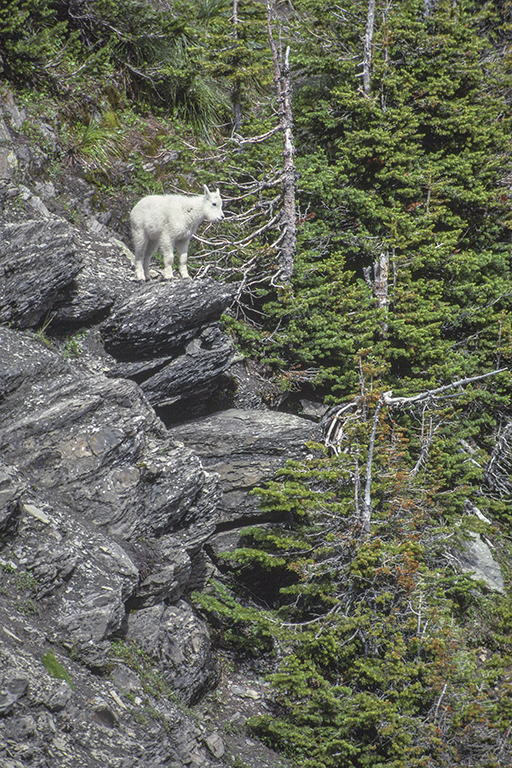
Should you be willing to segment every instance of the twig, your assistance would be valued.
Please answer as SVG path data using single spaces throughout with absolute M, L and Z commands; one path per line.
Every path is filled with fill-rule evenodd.
M 436 704 L 434 712 L 434 722 L 437 718 L 438 714 L 441 703 L 444 696 L 446 692 L 448 685 L 449 684 L 445 683 L 442 691 Z

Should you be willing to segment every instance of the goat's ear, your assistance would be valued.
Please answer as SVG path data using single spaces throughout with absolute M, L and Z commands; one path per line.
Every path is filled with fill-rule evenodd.
M 206 197 L 208 197 L 210 196 L 210 192 L 207 186 L 208 185 L 203 185 L 203 190 Z
M 220 191 L 218 187 L 217 186 L 216 194 L 220 196 Z

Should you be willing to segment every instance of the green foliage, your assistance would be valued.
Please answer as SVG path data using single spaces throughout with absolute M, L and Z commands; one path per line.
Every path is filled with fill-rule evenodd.
M 357 4 L 349 4 L 345 15 L 333 13 L 322 4 L 309 1 L 298 4 L 316 35 L 306 35 L 295 52 L 302 79 L 294 100 L 300 204 L 304 214 L 299 220 L 299 251 L 294 282 L 295 293 L 286 293 L 264 307 L 271 341 L 264 348 L 275 364 L 318 368 L 316 384 L 326 386 L 319 391 L 341 396 L 357 387 L 357 351 L 370 348 L 392 384 L 405 381 L 417 387 L 466 375 L 510 360 L 510 272 L 508 259 L 512 223 L 508 198 L 501 184 L 509 166 L 509 109 L 497 93 L 497 66 L 488 67 L 489 41 L 475 33 L 481 20 L 471 4 L 459 3 L 455 14 L 447 4 L 437 4 L 435 12 L 424 15 L 423 2 L 397 4 L 376 24 L 370 98 L 361 96 L 356 62 L 361 60 L 360 40 L 364 32 L 364 19 Z M 378 308 L 361 274 L 383 251 L 389 255 L 389 302 L 387 311 Z M 329 55 L 332 50 L 343 51 L 340 57 Z
M 264 334 L 261 341 L 265 361 L 286 369 L 293 363 L 292 371 L 300 378 L 301 372 L 307 373 L 309 369 L 314 369 L 314 381 L 319 391 L 328 393 L 331 398 L 345 394 L 357 387 L 358 375 L 356 362 L 359 351 L 370 346 L 379 322 L 379 313 L 375 308 L 363 281 L 354 279 L 354 272 L 345 269 L 345 260 L 339 252 L 328 257 L 306 251 L 300 254 L 297 261 L 293 292 L 284 290 L 276 295 L 275 299 L 264 304 L 263 311 L 270 317 L 279 319 L 278 328 L 271 333 Z
M 258 621 L 267 620 L 281 664 L 270 677 L 275 693 L 275 710 L 269 715 L 250 719 L 252 733 L 304 766 L 346 767 L 392 766 L 396 768 L 464 764 L 483 766 L 498 765 L 509 701 L 506 683 L 501 696 L 496 694 L 496 678 L 479 659 L 484 630 L 481 615 L 501 615 L 496 658 L 510 647 L 510 632 L 504 631 L 511 601 L 487 596 L 485 585 L 446 566 L 447 536 L 453 549 L 463 545 L 468 530 L 488 530 L 477 518 L 453 528 L 468 497 L 483 505 L 478 489 L 485 457 L 455 450 L 454 434 L 461 434 L 460 411 L 454 401 L 423 414 L 423 418 L 440 422 L 421 471 L 410 471 L 418 463 L 415 412 L 384 414 L 378 425 L 374 462 L 372 536 L 361 538 L 353 478 L 364 474 L 366 456 L 364 423 L 345 423 L 346 436 L 339 457 L 318 456 L 305 462 L 289 462 L 277 479 L 258 491 L 263 508 L 284 523 L 246 531 L 246 546 L 228 558 L 237 565 L 238 590 L 248 589 L 256 600 L 268 600 L 267 582 L 278 580 L 281 595 L 273 598 L 273 611 L 259 612 Z M 460 505 L 446 504 L 456 485 Z M 224 603 L 225 623 L 237 603 Z M 439 490 L 430 496 L 422 489 L 435 483 Z M 477 392 L 469 396 L 474 406 Z
M 273 645 L 273 633 L 272 628 L 265 613 L 258 609 L 247 605 L 242 605 L 221 582 L 212 581 L 209 593 L 193 593 L 192 598 L 196 604 L 206 614 L 216 631 L 223 646 L 257 657 L 271 652 Z
M 473 613 L 493 604 L 474 580 L 446 569 L 443 553 L 446 532 L 408 505 L 402 481 L 400 498 L 393 498 L 388 487 L 386 508 L 379 511 L 378 535 L 361 541 L 347 516 L 347 502 L 340 504 L 340 496 L 346 495 L 346 484 L 338 459 L 332 459 L 329 473 L 317 460 L 304 465 L 289 465 L 280 484 L 272 482 L 263 494 L 263 503 L 276 511 L 281 503 L 287 516 L 294 511 L 288 500 L 301 498 L 307 514 L 295 517 L 295 524 L 252 535 L 255 562 L 273 572 L 272 562 L 261 558 L 258 549 L 271 553 L 278 551 L 296 578 L 293 585 L 282 588 L 279 611 L 268 617 L 278 647 L 285 648 L 278 671 L 269 676 L 275 691 L 275 713 L 250 720 L 252 732 L 303 765 L 332 767 L 339 766 L 409 766 L 448 765 L 475 759 L 474 765 L 487 765 L 477 759 L 488 744 L 489 758 L 498 754 L 501 742 L 502 715 L 495 708 L 493 683 L 465 636 L 464 624 L 472 625 Z M 250 559 L 250 547 L 234 554 L 244 566 Z M 464 727 L 466 735 L 459 745 L 453 742 L 452 735 Z M 391 513 L 394 502 L 400 502 L 401 512 Z
M 76 358 L 81 356 L 82 352 L 82 342 L 87 332 L 80 331 L 68 337 L 64 344 L 63 356 L 69 358 Z
M 42 663 L 51 677 L 66 681 L 73 690 L 74 686 L 69 674 L 63 665 L 60 663 L 52 652 L 48 652 L 41 657 Z
M 101 125 L 92 121 L 81 130 L 80 135 L 67 147 L 67 154 L 70 162 L 76 164 L 101 170 L 108 175 L 114 161 L 124 157 L 126 151 L 122 133 L 115 124 L 115 118 L 107 113 Z
M 13 83 L 34 83 L 43 69 L 55 55 L 61 55 L 67 45 L 72 48 L 76 40 L 73 36 L 69 38 L 66 23 L 58 20 L 58 2 L 48 2 L 44 0 L 0 0 L 0 49 L 5 76 Z
M 31 590 L 35 589 L 38 583 L 36 578 L 31 572 L 25 571 L 17 573 L 16 582 L 16 587 L 18 591 Z

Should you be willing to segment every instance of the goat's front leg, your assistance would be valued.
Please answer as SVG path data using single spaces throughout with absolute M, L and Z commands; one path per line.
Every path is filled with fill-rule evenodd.
M 178 241 L 177 240 L 176 245 L 177 252 L 179 259 L 179 270 L 181 278 L 184 279 L 190 278 L 188 271 L 187 265 L 188 255 L 188 250 L 190 239 Z

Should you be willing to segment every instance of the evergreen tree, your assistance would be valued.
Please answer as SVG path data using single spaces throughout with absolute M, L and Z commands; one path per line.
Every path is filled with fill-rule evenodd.
M 446 565 L 446 540 L 459 541 L 488 525 L 463 515 L 470 504 L 508 525 L 506 507 L 485 489 L 485 471 L 499 420 L 510 420 L 510 377 L 506 374 L 418 406 L 387 409 L 381 394 L 389 388 L 410 395 L 510 363 L 511 221 L 506 179 L 510 171 L 510 112 L 507 63 L 495 47 L 507 34 L 504 5 L 467 2 L 376 3 L 370 58 L 363 59 L 368 4 L 351 2 L 340 5 L 301 0 L 293 5 L 300 17 L 294 30 L 297 60 L 294 106 L 301 211 L 298 255 L 292 289 L 278 292 L 263 306 L 270 319 L 261 344 L 268 358 L 294 381 L 313 374 L 322 394 L 348 401 L 335 413 L 341 434 L 334 456 L 291 465 L 260 492 L 263 508 L 287 523 L 246 531 L 246 546 L 229 558 L 238 570 L 231 587 L 245 596 L 244 585 L 274 612 L 257 614 L 275 636 L 274 712 L 251 721 L 254 732 L 307 768 L 421 768 L 462 765 L 494 768 L 512 759 L 508 727 L 502 714 L 511 706 L 507 687 L 496 690 L 493 670 L 504 664 L 510 649 L 510 632 L 497 632 L 492 662 L 479 662 L 480 615 L 508 616 L 509 600 L 486 595 L 484 588 Z M 202 606 L 239 637 L 264 642 L 264 631 L 248 613 L 229 613 L 226 593 L 201 597 Z M 372 448 L 371 483 L 371 522 L 361 531 L 362 489 Z M 370 76 L 362 83 L 364 60 Z
M 343 12 L 309 1 L 297 5 L 315 36 L 305 33 L 300 50 L 301 82 L 296 89 L 295 106 L 301 205 L 306 214 L 301 229 L 301 258 L 306 267 L 298 273 L 301 303 L 310 290 L 299 275 L 312 273 L 337 253 L 354 273 L 353 284 L 363 279 L 363 270 L 385 253 L 389 261 L 388 309 L 385 319 L 378 310 L 371 321 L 375 353 L 397 382 L 447 381 L 496 364 L 498 346 L 507 348 L 510 307 L 510 208 L 503 184 L 509 171 L 510 111 L 497 91 L 498 73 L 484 64 L 489 41 L 480 33 L 481 21 L 472 3 L 439 3 L 426 15 L 423 3 L 395 3 L 389 12 L 377 7 L 373 46 L 371 89 L 367 95 L 360 88 L 359 70 L 364 14 L 357 14 L 358 3 Z M 323 336 L 310 329 L 290 359 L 301 363 L 301 349 L 313 347 L 320 361 L 325 355 Z M 335 360 L 341 373 L 355 363 L 341 355 Z M 324 285 L 323 300 L 330 307 L 331 285 Z M 295 319 L 287 299 L 282 307 L 286 318 Z M 338 331 L 343 333 L 346 320 L 340 313 Z M 288 326 L 278 336 L 281 345 Z

